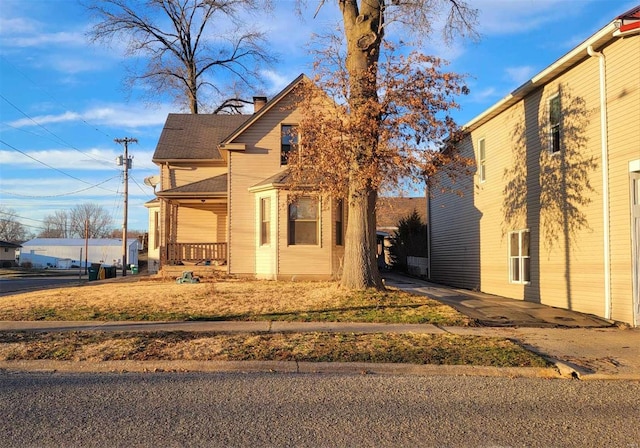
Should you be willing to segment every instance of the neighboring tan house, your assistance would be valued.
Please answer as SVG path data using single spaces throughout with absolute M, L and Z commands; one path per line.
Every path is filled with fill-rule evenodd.
M 254 113 L 250 115 L 169 114 L 152 160 L 160 167 L 157 198 L 145 204 L 149 211 L 149 272 L 173 266 L 223 266 L 229 274 L 269 279 L 325 279 L 338 277 L 342 265 L 345 216 L 341 203 L 311 194 L 291 203 L 286 187 L 287 153 L 296 142 L 295 127 L 299 121 L 300 111 L 295 108 L 295 87 L 306 79 L 302 74 L 269 102 L 263 97 L 254 97 Z
M 0 241 L 0 266 L 5 267 L 10 267 L 16 265 L 16 250 L 20 248 L 22 245 L 4 241 Z
M 460 145 L 462 153 L 475 159 L 476 173 L 464 181 L 463 196 L 434 191 L 429 210 L 431 229 L 431 280 L 438 282 L 586 313 L 635 325 L 640 325 L 639 261 L 640 257 L 640 7 L 636 7 L 613 21 L 506 97 L 465 125 L 467 135 Z

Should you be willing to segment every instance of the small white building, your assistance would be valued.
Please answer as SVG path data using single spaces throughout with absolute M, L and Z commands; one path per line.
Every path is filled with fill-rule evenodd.
M 86 240 L 82 238 L 36 238 L 22 244 L 20 252 L 20 264 L 30 263 L 34 267 L 39 268 L 54 267 L 63 269 L 73 266 L 84 266 L 85 258 L 90 265 L 91 263 L 122 267 L 122 239 L 92 239 Z M 139 242 L 137 238 L 129 238 L 127 242 L 127 265 L 138 265 L 138 248 Z M 88 242 L 88 248 L 84 252 Z

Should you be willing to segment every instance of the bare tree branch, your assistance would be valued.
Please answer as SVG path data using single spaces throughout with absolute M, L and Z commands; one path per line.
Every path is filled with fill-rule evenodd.
M 219 93 L 223 84 L 239 81 L 247 88 L 253 88 L 260 83 L 259 67 L 271 64 L 274 60 L 265 47 L 264 33 L 245 24 L 238 24 L 243 15 L 270 6 L 270 0 L 147 0 L 93 0 L 88 8 L 99 20 L 87 35 L 94 42 L 109 42 L 121 40 L 127 43 L 127 54 L 146 58 L 145 67 L 131 71 L 127 84 L 132 86 L 137 82 L 144 82 L 152 87 L 151 92 L 155 95 L 170 94 L 180 103 L 188 106 L 192 113 L 198 113 L 201 107 L 213 104 L 212 96 Z M 229 25 L 236 23 L 236 29 L 228 30 Z

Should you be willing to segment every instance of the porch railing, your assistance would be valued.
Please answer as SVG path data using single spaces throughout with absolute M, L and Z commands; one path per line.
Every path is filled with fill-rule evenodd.
M 180 264 L 181 262 L 200 263 L 204 264 L 213 262 L 226 263 L 227 259 L 227 243 L 168 243 L 166 247 L 166 263 L 170 265 Z

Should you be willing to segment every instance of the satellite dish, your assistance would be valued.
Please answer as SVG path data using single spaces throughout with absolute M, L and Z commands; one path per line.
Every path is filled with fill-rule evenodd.
M 144 184 L 148 186 L 153 187 L 155 194 L 155 190 L 156 186 L 160 183 L 160 176 L 158 175 L 155 175 L 147 177 L 144 180 Z

